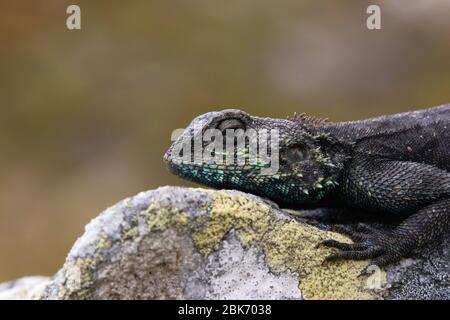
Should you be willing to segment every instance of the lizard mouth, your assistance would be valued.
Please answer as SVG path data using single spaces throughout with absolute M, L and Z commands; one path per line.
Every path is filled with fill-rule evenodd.
M 163 160 L 169 172 L 175 175 L 179 174 L 178 173 L 177 165 L 171 160 L 171 149 L 170 149 L 164 154 L 163 159 Z

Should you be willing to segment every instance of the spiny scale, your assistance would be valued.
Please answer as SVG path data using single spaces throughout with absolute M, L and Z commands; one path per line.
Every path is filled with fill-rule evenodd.
M 301 123 L 307 125 L 309 125 L 317 127 L 323 125 L 330 124 L 330 121 L 326 118 L 320 118 L 312 116 L 308 116 L 306 113 L 302 113 L 298 114 L 296 111 L 292 117 L 287 117 L 288 120 Z

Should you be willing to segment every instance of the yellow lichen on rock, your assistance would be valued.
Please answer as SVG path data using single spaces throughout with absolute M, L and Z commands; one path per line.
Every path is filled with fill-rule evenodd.
M 105 233 L 101 233 L 97 243 L 97 249 L 106 249 L 110 247 L 111 247 L 112 243 L 107 234 Z
M 351 242 L 348 238 L 336 233 L 324 231 L 309 225 L 292 220 L 288 221 L 271 215 L 271 208 L 267 204 L 255 201 L 251 198 L 219 191 L 202 189 L 212 196 L 212 200 L 205 209 L 205 214 L 193 216 L 181 211 L 172 205 L 162 205 L 156 201 L 139 214 L 145 219 L 149 231 L 162 231 L 173 228 L 180 232 L 189 232 L 198 251 L 205 256 L 218 249 L 231 230 L 235 231 L 238 238 L 244 247 L 253 245 L 261 250 L 265 254 L 267 263 L 271 270 L 276 273 L 288 271 L 295 272 L 298 276 L 299 285 L 304 299 L 373 299 L 378 297 L 364 288 L 366 278 L 358 278 L 359 272 L 367 265 L 367 261 L 349 261 L 329 263 L 322 265 L 323 260 L 333 250 L 322 246 L 317 246 L 322 240 L 332 239 L 344 242 Z M 97 263 L 102 260 L 101 251 L 110 247 L 112 243 L 105 234 L 101 234 L 97 243 L 97 251 L 94 256 L 78 259 L 71 268 L 65 270 L 78 271 L 66 276 L 71 282 L 68 287 L 75 287 L 81 283 L 85 284 L 90 282 L 91 273 Z M 128 237 L 131 230 L 137 231 L 135 226 L 124 232 Z M 83 293 L 83 289 L 79 288 L 77 296 Z
M 147 225 L 151 231 L 164 231 L 169 227 L 173 227 L 180 231 L 184 231 L 187 226 L 189 225 L 190 219 L 189 215 L 183 212 L 181 212 L 176 208 L 172 206 L 163 206 L 159 203 L 154 202 L 148 208 L 140 213 L 146 217 Z
M 245 247 L 261 238 L 268 228 L 270 219 L 269 207 L 240 196 L 235 196 L 216 191 L 208 191 L 215 199 L 212 201 L 209 215 L 205 221 L 204 217 L 200 217 L 195 224 L 199 226 L 193 235 L 193 239 L 199 251 L 205 255 L 207 255 L 217 248 L 231 229 L 235 230 L 239 239 L 243 245 Z
M 192 218 L 188 215 L 171 206 L 162 206 L 158 203 L 152 203 L 144 212 L 148 227 L 153 231 L 162 231 L 174 226 L 179 231 L 191 231 L 193 240 L 198 251 L 206 256 L 218 248 L 231 230 L 233 229 L 244 247 L 253 245 L 261 249 L 266 256 L 267 263 L 273 272 L 283 272 L 288 270 L 297 273 L 299 277 L 299 285 L 305 299 L 374 299 L 379 297 L 364 288 L 366 277 L 358 278 L 360 271 L 367 265 L 367 261 L 347 261 L 322 264 L 326 256 L 333 250 L 322 246 L 317 246 L 322 240 L 329 239 L 345 242 L 351 242 L 348 238 L 336 233 L 324 231 L 309 225 L 292 221 L 284 221 L 271 216 L 269 206 L 249 198 L 220 191 L 200 189 L 204 192 L 208 192 L 214 198 L 208 205 L 208 214 Z
M 92 256 L 88 256 L 83 258 L 78 258 L 75 260 L 66 262 L 63 269 L 65 273 L 64 278 L 64 283 L 60 283 L 58 294 L 58 298 L 63 300 L 66 299 L 84 299 L 87 289 L 92 283 L 92 273 L 97 263 L 96 259 Z
M 360 271 L 367 265 L 367 261 L 353 261 L 337 262 L 322 264 L 325 258 L 332 250 L 317 244 L 326 239 L 332 239 L 344 242 L 350 242 L 348 238 L 332 232 L 328 232 L 303 224 L 293 221 L 289 222 L 277 221 L 261 242 L 268 263 L 274 272 L 281 272 L 288 269 L 298 274 L 301 289 L 304 299 L 373 299 L 377 297 L 363 289 L 365 278 L 358 278 Z
M 271 218 L 269 206 L 241 196 L 235 196 L 218 191 L 207 191 L 214 196 L 209 215 L 205 217 L 200 217 L 202 227 L 193 233 L 193 239 L 199 251 L 206 255 L 217 249 L 230 230 L 234 229 L 243 246 L 254 245 L 264 252 L 269 266 L 273 272 L 282 272 L 288 270 L 298 273 L 300 288 L 305 299 L 375 299 L 379 297 L 364 288 L 366 277 L 357 277 L 362 269 L 367 265 L 367 261 L 345 261 L 322 264 L 326 256 L 333 250 L 322 246 L 317 246 L 322 240 L 329 239 L 345 242 L 351 242 L 348 238 L 336 233 L 324 231 L 309 225 L 292 221 L 284 221 L 280 219 Z

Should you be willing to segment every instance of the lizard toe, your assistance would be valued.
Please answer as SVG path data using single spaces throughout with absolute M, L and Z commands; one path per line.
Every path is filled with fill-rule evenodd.
M 371 248 L 367 248 L 369 249 L 358 251 L 342 251 L 335 253 L 331 254 L 325 258 L 325 261 L 348 260 L 364 260 L 373 258 L 377 256 L 381 252 L 380 249 Z
M 382 254 L 377 257 L 373 258 L 370 264 L 363 269 L 362 270 L 358 277 L 369 275 L 373 273 L 373 266 L 380 268 L 384 267 L 392 263 L 394 263 L 401 259 L 402 256 L 400 255 L 390 253 L 386 253 L 382 252 L 384 253 Z
M 356 242 L 351 244 L 347 243 L 343 243 L 335 240 L 325 240 L 319 244 L 329 247 L 339 249 L 339 252 L 333 253 L 326 257 L 324 262 L 340 260 L 361 260 L 372 259 L 371 265 L 375 265 L 379 267 L 383 267 L 398 261 L 409 252 L 411 248 L 411 244 L 404 241 L 401 236 L 391 232 L 382 231 L 370 231 L 365 234 L 354 230 L 346 226 L 336 226 L 334 230 L 347 235 Z M 361 276 L 369 273 L 366 267 L 361 273 Z M 358 230 L 364 230 L 360 228 Z M 371 228 L 366 229 L 371 230 Z
M 368 235 L 362 232 L 357 231 L 347 226 L 341 225 L 334 225 L 332 229 L 333 231 L 349 236 L 353 241 L 357 242 L 361 242 L 365 241 L 368 237 Z
M 362 243 L 354 243 L 348 244 L 350 243 L 345 243 L 334 240 L 325 240 L 319 243 L 322 245 L 328 247 L 336 248 L 345 251 L 355 251 L 367 249 L 367 248 L 366 244 Z
M 377 257 L 372 260 L 372 265 L 375 265 L 379 267 L 383 267 L 396 262 L 400 260 L 402 258 L 403 254 L 390 250 L 384 250 L 385 252 L 384 254 Z

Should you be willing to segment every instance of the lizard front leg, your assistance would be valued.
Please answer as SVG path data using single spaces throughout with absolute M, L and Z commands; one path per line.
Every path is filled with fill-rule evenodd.
M 450 174 L 446 171 L 428 165 L 395 161 L 377 161 L 369 163 L 355 163 L 354 167 L 349 169 L 347 181 L 344 189 L 348 200 L 359 206 L 381 211 L 395 215 L 408 214 L 408 217 L 395 228 L 387 231 L 366 229 L 354 230 L 344 227 L 339 227 L 335 230 L 351 237 L 354 243 L 350 244 L 329 240 L 322 242 L 326 246 L 337 248 L 342 251 L 330 255 L 325 259 L 329 261 L 343 259 L 352 259 L 356 260 L 373 259 L 372 263 L 381 267 L 397 261 L 408 255 L 414 250 L 436 241 L 449 230 L 450 222 Z
M 327 240 L 323 242 L 324 245 L 341 249 L 342 251 L 329 255 L 326 259 L 328 261 L 343 259 L 352 259 L 356 260 L 373 259 L 371 263 L 381 267 L 399 260 L 404 257 L 409 255 L 413 250 L 434 242 L 447 232 L 450 225 L 450 198 L 446 198 L 435 202 L 425 207 L 409 217 L 393 230 L 387 231 L 383 231 L 379 230 L 375 231 L 370 229 L 354 231 L 350 229 L 340 227 L 335 230 L 344 233 L 351 237 L 354 243 L 350 244 L 343 243 L 332 240 Z

